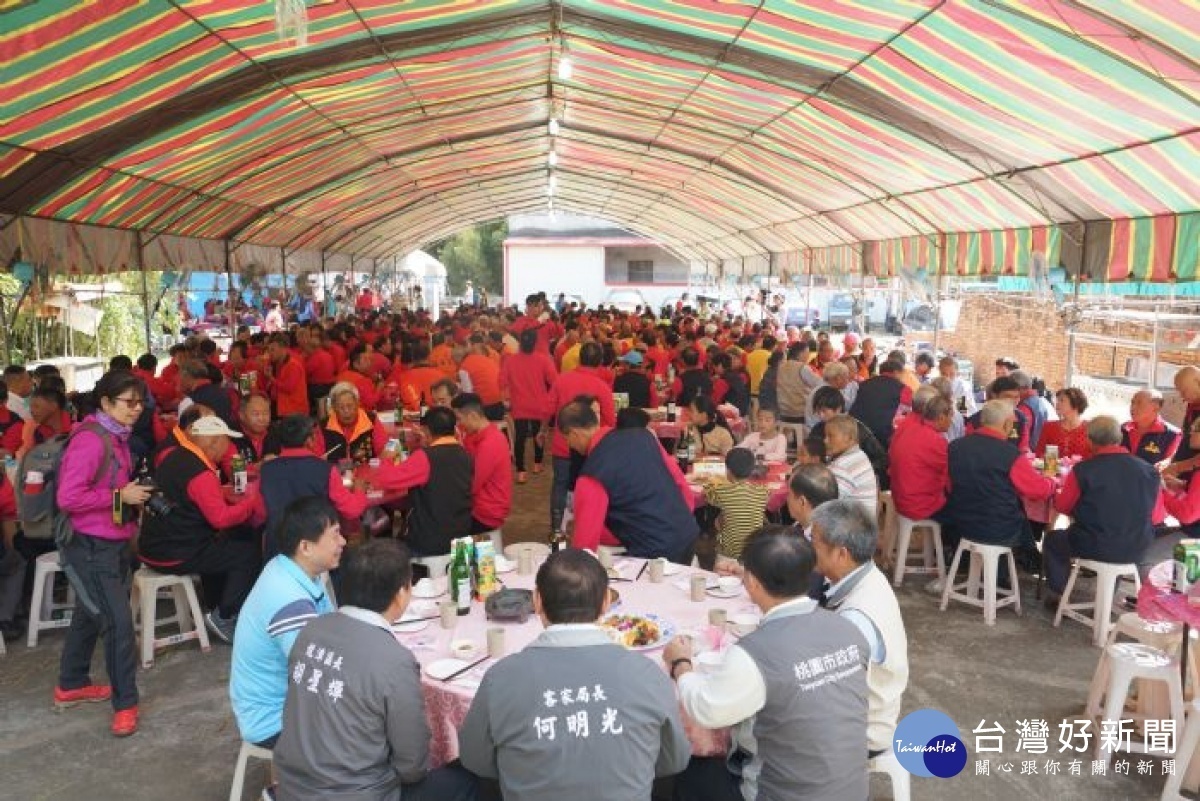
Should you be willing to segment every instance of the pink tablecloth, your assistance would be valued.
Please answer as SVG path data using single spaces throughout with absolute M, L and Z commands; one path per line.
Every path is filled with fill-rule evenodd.
M 1022 500 L 1026 517 L 1031 521 L 1044 524 L 1053 523 L 1058 514 L 1054 508 L 1054 495 L 1046 501 L 1036 501 Z M 1064 459 L 1060 463 L 1058 474 L 1055 478 L 1056 488 L 1055 494 L 1062 489 L 1064 482 L 1074 463 Z M 1025 456 L 1032 461 L 1034 457 L 1031 453 Z
M 677 632 L 706 630 L 708 610 L 716 607 L 725 608 L 730 615 L 757 611 L 743 591 L 731 599 L 708 597 L 704 602 L 691 602 L 687 591 L 674 586 L 676 582 L 686 582 L 690 574 L 701 572 L 682 567 L 679 573 L 658 584 L 651 583 L 645 575 L 637 582 L 615 581 L 612 585 L 621 596 L 613 611 L 626 613 L 651 612 L 674 624 Z M 434 768 L 458 757 L 457 731 L 465 719 L 480 679 L 493 662 L 489 660 L 465 674 L 462 680 L 442 682 L 422 674 L 422 684 L 432 736 L 430 755 Z M 397 635 L 397 639 L 412 651 L 422 666 L 451 656 L 449 645 L 452 640 L 469 639 L 482 650 L 486 647 L 486 629 L 491 625 L 502 625 L 506 630 L 506 648 L 509 653 L 520 651 L 544 631 L 539 621 L 533 616 L 525 623 L 490 624 L 485 620 L 482 604 L 475 602 L 469 615 L 459 618 L 455 630 L 443 630 L 435 619 L 423 631 Z M 729 731 L 705 729 L 697 725 L 684 713 L 683 718 L 694 754 L 701 756 L 725 755 L 729 744 Z M 643 563 L 640 559 L 617 557 L 616 568 L 630 579 L 637 575 Z M 518 576 L 515 571 L 501 576 L 507 587 L 533 589 L 534 575 Z M 646 657 L 662 667 L 661 648 L 644 652 Z M 447 596 L 422 602 L 430 605 Z M 730 641 L 727 637 L 721 646 L 726 648 Z
M 1200 629 L 1200 606 L 1193 606 L 1189 601 L 1189 594 L 1175 592 L 1171 584 L 1173 573 L 1173 562 L 1167 561 L 1155 566 L 1143 583 L 1137 599 L 1137 610 L 1140 617 L 1147 620 L 1180 622 Z
M 690 422 L 690 415 L 686 409 L 679 409 L 676 421 L 672 422 L 667 422 L 664 417 L 659 417 L 659 410 L 648 410 L 653 417 L 650 428 L 659 439 L 677 439 L 681 434 L 685 425 Z M 749 432 L 749 424 L 745 418 L 735 416 L 725 415 L 725 421 L 728 425 L 736 441 L 741 441 Z
M 766 484 L 771 490 L 766 507 L 768 512 L 776 512 L 785 505 L 787 496 L 787 482 L 790 469 L 789 465 L 782 463 L 769 463 L 767 475 L 761 479 L 751 479 L 752 483 Z M 689 485 L 693 493 L 694 506 L 698 507 L 706 504 L 703 486 L 697 483 L 692 483 L 692 478 L 689 474 Z

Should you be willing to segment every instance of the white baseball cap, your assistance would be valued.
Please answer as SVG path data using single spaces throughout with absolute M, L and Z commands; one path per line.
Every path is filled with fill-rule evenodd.
M 206 416 L 198 419 L 190 428 L 188 432 L 191 436 L 226 436 L 234 438 L 242 438 L 243 434 L 233 431 L 219 416 Z

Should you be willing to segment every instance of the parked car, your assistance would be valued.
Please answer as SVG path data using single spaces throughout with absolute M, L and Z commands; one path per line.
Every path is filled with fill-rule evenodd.
M 820 322 L 820 317 L 819 310 L 813 307 L 804 308 L 803 306 L 790 306 L 785 309 L 784 322 L 784 326 L 809 327 L 816 328 Z
M 847 293 L 839 293 L 832 296 L 829 301 L 828 323 L 831 330 L 849 329 L 853 319 L 855 307 L 853 294 Z
M 644 310 L 650 308 L 650 304 L 639 290 L 633 289 L 614 289 L 609 291 L 602 303 L 606 307 L 616 307 L 620 312 L 634 313 L 640 305 Z

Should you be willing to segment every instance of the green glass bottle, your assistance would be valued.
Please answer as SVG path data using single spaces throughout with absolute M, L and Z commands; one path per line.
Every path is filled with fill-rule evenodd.
M 450 584 L 452 596 L 459 616 L 466 616 L 470 610 L 472 588 L 471 570 L 464 543 L 460 542 L 456 546 L 454 558 L 450 570 Z

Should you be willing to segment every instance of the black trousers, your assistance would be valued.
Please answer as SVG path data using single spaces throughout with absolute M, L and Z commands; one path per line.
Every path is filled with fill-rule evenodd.
M 207 602 L 219 611 L 220 617 L 228 619 L 237 615 L 256 580 L 261 568 L 260 548 L 257 542 L 233 539 L 213 540 L 207 543 L 197 552 L 175 566 L 154 566 L 155 571 L 177 575 L 200 574 Z
M 544 459 L 544 447 L 537 444 L 536 437 L 541 427 L 541 421 L 534 419 L 515 419 L 515 444 L 515 464 L 518 472 L 525 472 L 525 453 L 527 440 L 534 439 L 534 464 L 540 464 Z
M 100 539 L 78 533 L 61 551 L 69 577 L 76 590 L 76 603 L 60 659 L 59 686 L 65 689 L 77 689 L 91 684 L 90 666 L 97 639 L 103 635 L 105 661 L 112 690 L 111 702 L 115 711 L 137 706 L 139 697 L 136 683 L 137 655 L 130 600 L 131 580 L 130 550 L 127 542 Z
M 741 791 L 741 779 L 729 771 L 724 757 L 692 757 L 684 771 L 675 777 L 674 801 L 744 801 Z

